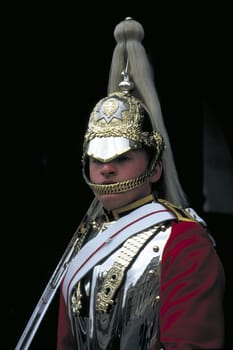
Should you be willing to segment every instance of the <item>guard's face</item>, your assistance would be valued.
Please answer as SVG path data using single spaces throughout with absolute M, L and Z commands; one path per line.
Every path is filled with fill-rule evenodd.
M 142 175 L 147 171 L 149 160 L 148 153 L 144 150 L 131 150 L 127 152 L 109 162 L 102 162 L 90 156 L 89 163 L 89 174 L 91 182 L 98 184 L 111 184 L 135 178 Z M 138 187 L 126 192 L 120 193 L 107 194 L 97 195 L 96 196 L 102 203 L 104 207 L 108 210 L 110 210 L 118 208 L 128 204 L 131 202 L 141 198 L 151 193 L 151 182 L 149 177 L 146 182 L 142 186 Z

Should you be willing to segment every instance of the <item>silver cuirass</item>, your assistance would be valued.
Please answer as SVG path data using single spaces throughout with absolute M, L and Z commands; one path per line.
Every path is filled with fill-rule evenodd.
M 154 226 L 142 231 L 128 239 L 110 255 L 106 257 L 89 272 L 75 287 L 71 296 L 73 329 L 75 334 L 78 350 L 111 350 L 116 349 L 127 350 L 131 349 L 136 350 L 149 350 L 156 342 L 158 334 L 159 301 L 160 287 L 160 264 L 162 252 L 170 233 L 171 227 L 169 222 Z

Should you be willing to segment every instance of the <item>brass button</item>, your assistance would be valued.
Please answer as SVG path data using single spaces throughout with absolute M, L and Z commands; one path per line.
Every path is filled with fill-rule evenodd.
M 153 248 L 154 253 L 155 252 L 158 252 L 159 250 L 159 246 L 155 245 Z
M 156 274 L 157 273 L 153 270 L 149 270 L 148 272 L 149 276 L 150 274 L 151 276 Z

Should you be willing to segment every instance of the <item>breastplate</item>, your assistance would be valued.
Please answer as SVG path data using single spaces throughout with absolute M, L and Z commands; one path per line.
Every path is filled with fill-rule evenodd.
M 112 350 L 116 349 L 127 350 L 131 349 L 136 350 L 149 350 L 152 344 L 156 342 L 158 330 L 159 304 L 160 280 L 160 261 L 162 252 L 161 241 L 168 238 L 171 228 L 161 224 L 154 235 L 153 231 L 151 237 L 147 239 L 132 257 L 132 252 L 128 264 L 123 270 L 122 282 L 114 295 L 114 299 L 109 308 L 104 311 L 98 305 L 99 296 L 104 284 L 108 290 L 108 273 L 119 259 L 120 254 L 122 254 L 122 246 L 112 254 L 104 259 L 101 263 L 95 266 L 91 273 L 82 280 L 79 284 L 76 292 L 81 296 L 81 303 L 82 307 L 73 316 L 73 323 L 77 344 L 78 350 Z M 147 232 L 154 229 L 150 228 Z M 125 253 L 127 256 L 127 249 Z

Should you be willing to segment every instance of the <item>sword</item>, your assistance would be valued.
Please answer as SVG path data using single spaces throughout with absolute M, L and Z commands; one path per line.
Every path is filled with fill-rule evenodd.
M 61 258 L 41 296 L 17 344 L 14 350 L 27 350 L 29 347 L 40 325 L 42 320 L 46 313 L 48 308 L 51 303 L 62 280 L 67 270 L 69 265 L 73 258 L 76 254 L 79 248 L 80 239 L 83 235 L 82 228 L 89 223 L 93 222 L 99 212 L 101 205 L 99 201 L 95 197 L 92 202 L 87 211 L 76 230 L 73 236 Z

